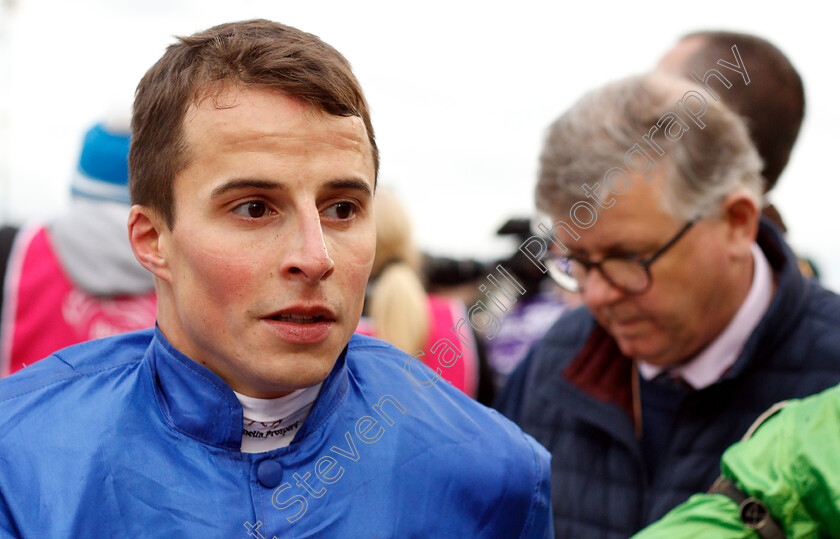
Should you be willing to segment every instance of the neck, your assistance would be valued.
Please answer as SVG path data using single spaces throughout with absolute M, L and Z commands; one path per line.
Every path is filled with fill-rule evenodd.
M 714 325 L 708 328 L 708 338 L 703 342 L 678 364 L 684 364 L 689 362 L 714 341 L 727 328 L 746 300 L 753 283 L 755 268 L 755 261 L 753 256 L 750 252 L 745 258 L 739 261 L 732 271 L 731 277 L 728 281 L 729 286 L 722 287 L 715 303 L 720 306 L 711 313 L 709 319 L 714 321 Z

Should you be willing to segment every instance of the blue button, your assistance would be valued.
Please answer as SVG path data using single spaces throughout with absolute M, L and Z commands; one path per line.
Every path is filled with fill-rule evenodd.
M 257 477 L 260 484 L 267 488 L 273 488 L 280 484 L 282 478 L 283 470 L 280 464 L 272 460 L 265 460 L 258 465 L 257 472 Z

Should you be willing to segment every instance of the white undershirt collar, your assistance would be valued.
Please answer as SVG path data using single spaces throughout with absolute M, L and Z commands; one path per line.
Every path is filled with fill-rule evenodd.
M 323 383 L 295 391 L 282 397 L 270 399 L 254 398 L 233 391 L 243 408 L 243 432 L 241 450 L 248 453 L 260 453 L 289 445 L 309 413 L 318 395 Z

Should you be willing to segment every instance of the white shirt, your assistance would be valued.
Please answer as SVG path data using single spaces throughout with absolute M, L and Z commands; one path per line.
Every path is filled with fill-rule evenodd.
M 669 372 L 682 379 L 697 390 L 705 388 L 713 384 L 734 364 L 747 341 L 763 317 L 769 307 L 773 294 L 772 271 L 769 263 L 758 245 L 754 242 L 751 247 L 754 263 L 754 271 L 751 286 L 747 296 L 738 311 L 727 326 L 716 339 L 687 363 L 669 370 Z M 640 374 L 648 381 L 668 369 L 639 361 L 638 366 Z
M 319 393 L 323 382 L 311 387 L 297 390 L 285 396 L 272 399 L 265 399 L 250 397 L 234 392 L 243 409 L 243 429 L 241 451 L 248 453 L 261 453 L 289 445 L 309 413 Z

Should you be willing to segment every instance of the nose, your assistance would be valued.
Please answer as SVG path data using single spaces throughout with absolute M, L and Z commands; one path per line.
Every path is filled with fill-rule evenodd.
M 307 282 L 314 283 L 326 278 L 333 272 L 335 265 L 329 255 L 318 211 L 314 209 L 301 214 L 295 228 L 288 238 L 288 243 L 279 247 L 284 253 L 282 269 L 283 274 L 302 279 Z
M 583 288 L 581 292 L 581 296 L 584 303 L 593 311 L 601 307 L 612 303 L 624 297 L 625 293 L 608 282 L 598 268 L 593 267 L 588 270 L 583 281 Z

